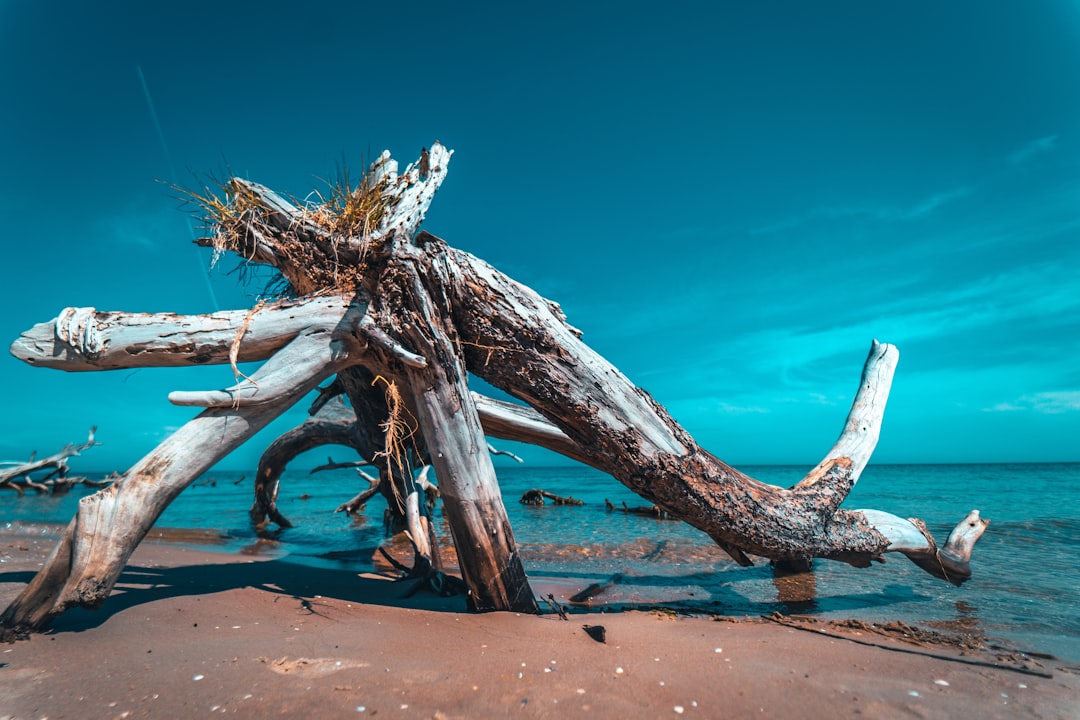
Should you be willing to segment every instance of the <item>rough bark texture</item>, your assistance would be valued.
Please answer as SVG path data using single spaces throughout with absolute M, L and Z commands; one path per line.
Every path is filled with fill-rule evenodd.
M 838 442 L 803 480 L 788 490 L 755 481 L 707 452 L 658 404 L 582 341 L 558 306 L 476 258 L 417 228 L 446 172 L 451 152 L 437 143 L 401 174 L 387 153 L 377 161 L 359 189 L 345 189 L 324 205 L 298 208 L 263 186 L 239 178 L 229 183 L 225 202 L 208 202 L 218 224 L 209 244 L 276 267 L 300 298 L 248 310 L 198 316 L 142 315 L 67 308 L 56 320 L 33 327 L 11 346 L 14 354 L 29 363 L 74 371 L 267 359 L 256 375 L 224 390 L 171 394 L 173 403 L 208 408 L 106 491 L 85 499 L 53 557 L 0 619 L 15 632 L 37 629 L 73 603 L 92 606 L 105 599 L 129 554 L 170 500 L 196 476 L 331 374 L 338 378 L 316 401 L 317 412 L 339 390 L 348 395 L 355 414 L 312 419 L 274 444 L 260 465 L 254 519 L 272 514 L 279 472 L 296 452 L 323 442 L 343 442 L 380 467 L 381 484 L 412 538 L 422 572 L 437 558 L 412 469 L 431 461 L 436 474 L 472 604 L 477 610 L 537 610 L 503 505 L 484 434 L 542 445 L 609 473 L 664 512 L 701 529 L 743 565 L 755 554 L 795 568 L 818 556 L 864 566 L 887 552 L 901 552 L 934 575 L 958 584 L 968 577 L 971 550 L 987 525 L 973 510 L 940 550 L 921 522 L 874 510 L 839 509 L 874 451 L 898 354 L 893 346 L 873 342 L 850 414 Z M 477 396 L 467 386 L 470 371 L 525 404 L 520 406 Z

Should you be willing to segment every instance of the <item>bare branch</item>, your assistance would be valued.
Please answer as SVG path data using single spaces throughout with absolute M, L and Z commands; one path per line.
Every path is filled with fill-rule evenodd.
M 321 295 L 265 305 L 255 311 L 225 311 L 202 315 L 179 315 L 171 313 L 136 313 L 95 311 L 91 308 L 67 308 L 54 320 L 36 325 L 12 343 L 10 350 L 15 357 L 32 365 L 71 371 L 92 371 L 144 367 L 169 367 L 227 363 L 239 328 L 250 313 L 251 320 L 235 355 L 238 362 L 264 360 L 295 338 L 300 332 L 313 327 L 335 328 L 345 314 L 353 299 L 340 295 Z
M 500 450 L 496 449 L 490 442 L 487 446 L 489 453 L 494 456 L 498 456 L 500 455 L 509 457 L 519 463 L 524 463 L 524 460 L 518 456 L 508 451 Z
M 302 332 L 285 347 L 264 364 L 252 377 L 237 385 L 219 391 L 175 391 L 169 394 L 169 401 L 176 405 L 203 407 L 240 407 L 275 403 L 291 399 L 314 378 L 323 379 L 350 364 L 349 353 L 343 353 L 330 342 L 330 333 L 321 328 Z

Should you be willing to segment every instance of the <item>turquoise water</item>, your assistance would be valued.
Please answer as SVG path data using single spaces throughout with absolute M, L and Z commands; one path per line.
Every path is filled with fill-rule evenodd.
M 1080 590 L 1075 553 L 1080 537 L 1080 464 L 1020 464 L 1012 465 L 886 465 L 869 467 L 844 506 L 872 508 L 924 519 L 939 542 L 970 509 L 978 508 L 992 523 L 975 550 L 972 579 L 959 589 L 929 576 L 899 555 L 890 555 L 888 563 L 861 570 L 839 563 L 818 560 L 812 580 L 776 581 L 766 563 L 746 569 L 734 565 L 705 535 L 681 523 L 606 511 L 604 499 L 633 506 L 645 503 L 610 477 L 586 467 L 537 468 L 522 466 L 498 468 L 507 509 L 530 577 L 538 588 L 564 588 L 568 594 L 619 572 L 625 580 L 603 595 L 606 602 L 624 606 L 660 604 L 732 615 L 763 615 L 778 611 L 871 621 L 902 620 L 911 624 L 976 627 L 1019 648 L 1051 653 L 1073 661 L 1080 660 Z M 381 499 L 370 502 L 365 516 L 353 520 L 332 510 L 367 484 L 350 471 L 314 474 L 288 472 L 283 479 L 278 506 L 296 526 L 279 534 L 279 551 L 298 562 L 367 571 L 376 547 L 384 540 Z M 257 540 L 248 522 L 253 472 L 237 485 L 241 473 L 214 472 L 214 485 L 198 483 L 187 489 L 159 520 L 158 527 L 202 529 L 222 538 L 220 548 L 233 551 Z M 11 523 L 44 525 L 69 521 L 81 492 L 54 498 L 0 494 L 0 529 Z M 517 500 L 532 487 L 585 500 L 581 507 L 523 506 Z M 801 479 L 806 467 L 751 467 L 742 469 L 761 480 L 787 486 Z

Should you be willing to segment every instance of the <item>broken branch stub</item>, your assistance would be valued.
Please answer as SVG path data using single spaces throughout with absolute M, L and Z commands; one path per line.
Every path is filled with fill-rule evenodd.
M 323 433 L 349 442 L 365 460 L 384 459 L 380 487 L 387 488 L 421 555 L 429 545 L 411 468 L 430 462 L 434 465 L 472 603 L 477 609 L 536 610 L 505 511 L 483 433 L 547 447 L 612 475 L 663 512 L 699 528 L 744 565 L 752 554 L 795 565 L 817 556 L 865 566 L 886 552 L 902 552 L 932 574 L 956 583 L 967 577 L 972 547 L 987 526 L 976 512 L 966 518 L 940 550 L 919 519 L 906 520 L 882 511 L 839 508 L 874 452 L 898 354 L 893 346 L 874 341 L 844 431 L 820 464 L 790 490 L 759 482 L 709 454 L 652 398 L 585 343 L 558 306 L 477 258 L 417 229 L 447 171 L 451 152 L 437 142 L 402 173 L 385 153 L 356 188 L 340 187 L 323 203 L 298 206 L 252 181 L 236 179 L 225 185 L 226 199 L 204 198 L 216 230 L 202 243 L 278 269 L 298 300 L 203 316 L 139 315 L 70 307 L 52 322 L 33 327 L 13 344 L 12 353 L 32 364 L 72 371 L 268 360 L 257 373 L 225 390 L 173 393 L 172 401 L 207 409 L 106 491 L 85 500 L 51 560 L 0 620 L 5 627 L 38 629 L 65 606 L 101 602 L 148 525 L 209 460 L 220 458 L 325 378 L 337 373 L 336 381 L 315 402 L 320 406 L 337 391 L 347 392 L 356 418 L 350 430 L 312 425 L 281 446 L 284 456 Z M 490 400 L 469 392 L 470 372 L 520 401 L 521 405 Z M 392 409 L 371 385 L 377 377 L 398 392 Z M 408 437 L 389 433 L 403 413 L 415 419 Z M 263 481 L 264 511 L 272 509 L 273 471 Z

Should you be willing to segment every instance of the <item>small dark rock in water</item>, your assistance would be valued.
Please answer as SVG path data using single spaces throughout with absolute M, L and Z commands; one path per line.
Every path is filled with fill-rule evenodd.
M 606 630 L 604 626 L 598 626 L 584 625 L 583 628 L 590 637 L 595 640 L 602 643 L 606 643 Z

